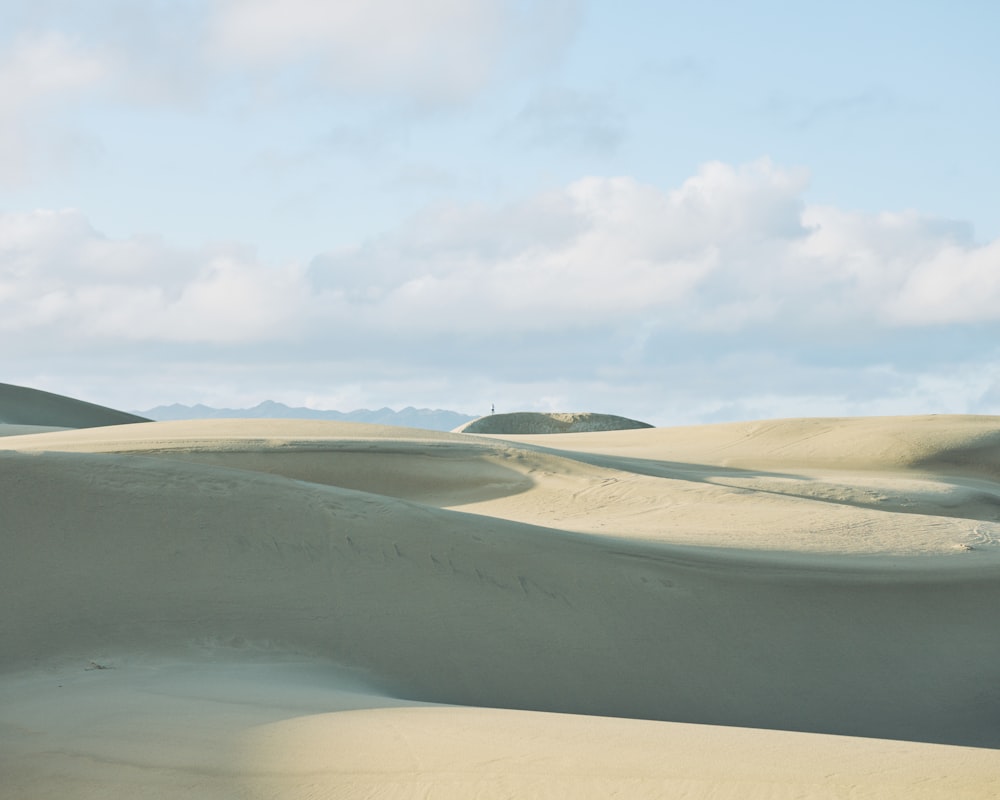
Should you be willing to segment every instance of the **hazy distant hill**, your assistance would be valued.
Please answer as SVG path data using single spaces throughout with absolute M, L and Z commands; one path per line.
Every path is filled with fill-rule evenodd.
M 471 420 L 476 417 L 448 410 L 407 408 L 398 411 L 388 408 L 373 410 L 363 409 L 347 412 L 311 409 L 302 407 L 290 407 L 282 403 L 271 401 L 265 401 L 254 407 L 246 409 L 219 409 L 200 404 L 192 406 L 177 404 L 156 407 L 139 413 L 156 421 L 215 418 L 300 418 L 360 422 L 448 431 Z

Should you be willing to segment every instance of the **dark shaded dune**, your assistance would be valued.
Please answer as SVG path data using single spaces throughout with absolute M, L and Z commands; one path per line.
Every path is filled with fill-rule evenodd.
M 675 547 L 572 534 L 255 473 L 133 455 L 0 454 L 0 505 L 5 514 L 0 571 L 0 637 L 4 670 L 58 658 L 90 659 L 107 653 L 176 651 L 195 641 L 261 641 L 287 652 L 310 652 L 369 672 L 384 688 L 400 696 L 453 703 L 1000 746 L 1000 637 L 991 636 L 1000 589 L 993 560 L 797 557 Z
M 996 427 L 993 431 L 981 431 L 964 441 L 943 447 L 937 451 L 914 460 L 913 467 L 918 469 L 941 472 L 1000 481 L 1000 420 L 994 419 Z
M 456 428 L 455 432 L 475 434 L 518 435 L 573 433 L 638 429 L 654 427 L 646 423 L 614 415 L 585 412 L 561 413 L 517 412 L 484 416 Z
M 0 423 L 0 437 L 21 436 L 62 431 L 67 429 L 60 426 L 47 426 L 29 425 Z
M 69 428 L 86 428 L 148 422 L 146 418 L 79 400 L 31 388 L 0 383 L 0 424 Z
M 922 415 L 916 416 L 796 419 L 767 421 L 743 425 L 746 435 L 719 451 L 733 458 L 735 463 L 742 462 L 743 452 L 753 452 L 763 463 L 806 464 L 821 467 L 860 469 L 921 471 L 993 479 L 1000 475 L 1000 417 L 977 415 Z

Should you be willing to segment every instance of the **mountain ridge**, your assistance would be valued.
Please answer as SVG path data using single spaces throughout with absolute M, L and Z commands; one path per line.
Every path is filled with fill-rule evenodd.
M 358 409 L 348 412 L 289 406 L 283 403 L 271 400 L 266 400 L 251 408 L 217 408 L 201 404 L 190 406 L 178 403 L 158 406 L 138 413 L 155 421 L 168 421 L 190 419 L 253 418 L 269 418 L 312 419 L 358 422 L 448 431 L 477 417 L 449 410 L 418 408 L 409 406 L 397 411 L 388 407 L 377 409 Z

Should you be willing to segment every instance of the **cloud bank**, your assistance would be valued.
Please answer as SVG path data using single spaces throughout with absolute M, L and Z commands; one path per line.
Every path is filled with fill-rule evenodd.
M 926 374 L 907 376 L 891 365 L 913 361 L 945 370 L 944 387 L 969 359 L 992 359 L 981 330 L 1000 323 L 1000 242 L 977 243 L 967 225 L 910 212 L 867 214 L 804 203 L 808 174 L 762 160 L 741 166 L 710 162 L 675 189 L 662 189 L 625 177 L 589 177 L 503 207 L 445 206 L 429 209 L 376 239 L 316 256 L 309 264 L 262 264 L 249 246 L 224 245 L 182 251 L 156 238 L 109 239 L 93 228 L 79 210 L 43 211 L 0 215 L 0 324 L 12 358 L 71 352 L 94 358 L 140 346 L 153 349 L 167 364 L 217 359 L 231 370 L 267 355 L 284 371 L 336 362 L 344 382 L 392 384 L 391 376 L 423 374 L 442 386 L 470 380 L 489 390 L 522 385 L 521 406 L 558 401 L 584 405 L 594 386 L 630 388 L 645 399 L 631 402 L 654 416 L 679 393 L 666 377 L 684 376 L 684 396 L 701 395 L 702 415 L 751 414 L 790 397 L 807 409 L 833 397 L 860 392 L 857 408 L 878 408 L 886 392 L 914 393 Z M 726 399 L 725 376 L 744 391 L 738 404 Z M 992 397 L 993 382 L 979 380 L 976 398 Z

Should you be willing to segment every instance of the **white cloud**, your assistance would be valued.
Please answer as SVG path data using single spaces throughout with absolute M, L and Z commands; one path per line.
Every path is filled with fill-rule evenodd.
M 442 207 L 429 210 L 376 240 L 316 258 L 310 266 L 262 264 L 250 249 L 233 245 L 182 250 L 153 237 L 106 238 L 77 210 L 0 214 L 0 326 L 8 358 L 57 359 L 71 353 L 129 361 L 138 347 L 156 349 L 160 363 L 187 364 L 209 384 L 216 370 L 244 394 L 246 382 L 267 380 L 316 392 L 316 385 L 445 386 L 478 405 L 490 396 L 507 406 L 592 400 L 613 411 L 633 402 L 635 416 L 684 420 L 792 413 L 878 413 L 882 409 L 986 411 L 998 402 L 994 347 L 982 327 L 1000 325 L 1000 242 L 977 244 L 966 226 L 912 213 L 865 214 L 804 204 L 805 175 L 762 161 L 742 167 L 711 163 L 672 192 L 625 178 L 590 177 L 504 207 Z M 657 393 L 669 386 L 670 401 L 628 399 Z
M 407 331 L 415 335 L 461 330 L 466 334 L 606 330 L 622 323 L 728 334 L 763 326 L 802 332 L 828 332 L 843 324 L 871 330 L 902 325 L 929 325 L 1000 319 L 996 245 L 976 246 L 966 226 L 910 213 L 869 215 L 804 205 L 805 174 L 760 161 L 740 168 L 710 163 L 676 190 L 667 192 L 626 178 L 589 178 L 506 207 L 447 207 L 427 211 L 396 232 L 367 244 L 315 259 L 309 274 L 321 308 L 338 308 L 337 317 L 371 331 Z
M 893 302 L 888 304 L 887 311 L 893 322 L 912 325 L 975 323 L 1000 320 L 1000 239 L 985 245 L 973 247 L 946 243 L 907 273 L 900 291 Z
M 99 56 L 88 52 L 61 33 L 51 32 L 36 36 L 23 36 L 15 40 L 0 62 L 0 107 L 6 110 L 21 109 L 67 92 L 78 91 L 92 86 L 105 76 L 107 66 Z
M 0 214 L 0 330 L 16 333 L 21 347 L 35 349 L 34 337 L 73 349 L 105 346 L 109 342 L 171 342 L 252 343 L 267 339 L 281 340 L 296 329 L 297 312 L 305 303 L 295 267 L 272 269 L 258 263 L 252 253 L 233 247 L 187 252 L 168 247 L 157 238 L 108 239 L 93 229 L 79 211 L 41 211 L 19 214 Z
M 13 40 L 6 51 L 0 54 L 0 183 L 20 183 L 28 178 L 34 165 L 33 161 L 40 149 L 45 149 L 50 158 L 59 151 L 72 146 L 72 142 L 49 129 L 47 124 L 51 118 L 63 112 L 67 104 L 100 84 L 109 73 L 109 62 L 101 53 L 89 50 L 61 33 L 50 32 L 37 35 L 23 35 Z
M 802 221 L 812 232 L 790 255 L 792 264 L 800 269 L 801 277 L 788 287 L 801 289 L 818 303 L 823 296 L 824 314 L 836 319 L 863 319 L 882 326 L 931 326 L 1000 320 L 1000 242 L 981 244 L 974 242 L 970 226 L 964 223 L 922 215 L 915 212 L 865 214 L 824 207 L 806 208 Z
M 762 161 L 740 168 L 710 163 L 676 190 L 666 191 L 625 178 L 588 178 L 506 207 L 450 207 L 431 209 L 378 240 L 316 258 L 309 269 L 261 264 L 250 250 L 228 247 L 181 252 L 154 238 L 106 239 L 77 210 L 0 215 L 0 325 L 9 331 L 66 325 L 65 336 L 122 337 L 154 341 L 254 342 L 351 334 L 409 341 L 451 333 L 484 338 L 514 335 L 613 334 L 618 328 L 687 331 L 724 336 L 767 329 L 802 335 L 848 325 L 855 331 L 1000 320 L 1000 243 L 975 245 L 963 226 L 910 214 L 865 215 L 803 205 L 804 175 Z
M 731 327 L 739 312 L 723 299 L 702 296 L 701 289 L 717 274 L 725 274 L 729 289 L 743 285 L 749 290 L 742 314 L 759 315 L 760 301 L 753 289 L 759 275 L 754 260 L 781 256 L 809 233 L 800 222 L 805 175 L 782 171 L 763 161 L 740 169 L 712 163 L 674 192 L 665 192 L 629 178 L 584 178 L 564 188 L 501 209 L 447 208 L 425 213 L 395 235 L 357 249 L 317 258 L 310 273 L 319 290 L 341 298 L 363 300 L 380 324 L 440 331 L 457 325 L 471 331 L 597 329 L 640 315 L 667 316 L 679 327 L 703 327 L 713 312 L 723 311 L 719 326 Z
M 516 2 L 512 0 L 426 0 L 417 4 L 406 0 L 218 0 L 209 38 L 209 51 L 226 62 L 272 69 L 290 64 L 320 75 L 324 81 L 338 89 L 381 92 L 410 96 L 433 102 L 463 100 L 481 89 L 511 64 L 527 58 L 536 63 L 542 49 L 561 50 L 578 17 L 578 3 L 573 0 L 553 4 Z

